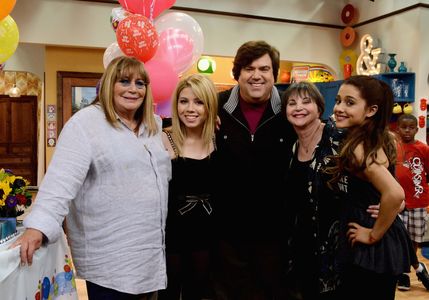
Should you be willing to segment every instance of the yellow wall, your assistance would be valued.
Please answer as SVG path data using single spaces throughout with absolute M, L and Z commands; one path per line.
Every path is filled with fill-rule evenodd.
M 45 105 L 53 104 L 57 106 L 57 71 L 78 72 L 90 72 L 101 73 L 104 71 L 103 60 L 104 49 L 69 48 L 48 46 L 46 49 L 45 82 Z M 52 157 L 53 152 L 55 148 L 53 147 L 47 147 L 45 143 L 46 151 L 46 168 Z
M 57 71 L 76 72 L 87 72 L 102 73 L 104 70 L 103 61 L 104 49 L 75 48 L 48 46 L 46 47 L 45 84 L 45 105 L 53 104 L 57 105 L 57 75 Z M 232 77 L 231 72 L 233 65 L 233 57 L 212 56 L 216 61 L 216 71 L 210 75 L 215 84 L 236 84 L 236 82 Z M 279 79 L 282 71 L 290 71 L 292 67 L 292 62 L 282 61 L 280 66 L 279 75 Z M 46 168 L 52 157 L 55 147 L 47 147 L 45 138 L 46 158 Z M 186 72 L 181 76 L 197 73 L 196 63 Z M 47 128 L 46 123 L 44 128 Z

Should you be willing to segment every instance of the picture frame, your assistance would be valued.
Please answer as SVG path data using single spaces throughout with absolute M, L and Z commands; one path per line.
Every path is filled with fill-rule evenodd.
M 57 71 L 57 109 L 58 113 L 57 118 L 57 129 L 59 134 L 65 123 L 76 111 L 88 105 L 94 100 L 96 93 L 96 87 L 103 73 L 81 72 L 73 72 Z

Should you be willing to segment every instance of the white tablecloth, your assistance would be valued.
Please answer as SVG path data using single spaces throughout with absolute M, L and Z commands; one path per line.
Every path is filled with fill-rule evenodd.
M 72 264 L 69 248 L 64 233 L 57 243 L 45 245 L 35 252 L 32 265 L 20 266 L 19 247 L 8 249 L 8 247 L 18 238 L 16 237 L 3 244 L 0 245 L 0 299 L 5 300 L 24 300 L 28 299 L 43 300 L 47 299 L 52 300 L 57 299 L 78 300 L 75 278 L 75 273 Z

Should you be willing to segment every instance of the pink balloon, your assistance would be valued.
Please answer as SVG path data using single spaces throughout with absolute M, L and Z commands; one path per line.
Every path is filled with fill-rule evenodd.
M 149 75 L 150 79 L 150 84 L 155 104 L 156 103 L 161 103 L 166 101 L 170 99 L 178 82 L 179 78 L 173 67 L 170 63 L 163 61 L 153 59 L 144 64 Z
M 120 5 L 126 10 L 132 13 L 137 14 L 143 15 L 152 20 L 154 19 L 164 11 L 172 7 L 176 1 L 174 0 L 119 0 Z
M 178 29 L 182 31 L 188 35 L 193 44 L 191 65 L 195 63 L 200 57 L 203 51 L 204 43 L 204 36 L 201 28 L 197 21 L 189 15 L 184 13 L 178 12 L 170 12 L 158 17 L 155 23 L 156 30 L 160 33 L 170 28 Z
M 171 99 L 167 99 L 161 103 L 157 103 L 156 108 L 156 114 L 160 115 L 162 118 L 167 117 L 171 117 Z
M 158 47 L 158 35 L 156 30 L 150 21 L 145 16 L 139 15 L 130 15 L 120 22 L 116 31 L 117 42 L 120 48 L 125 55 L 135 57 L 143 62 L 150 60 L 155 54 Z
M 187 33 L 180 29 L 174 28 L 168 28 L 159 34 L 159 45 L 156 53 L 154 59 L 166 61 L 173 65 L 174 70 L 180 75 L 187 70 L 192 66 L 193 53 L 193 49 L 194 45 L 193 41 Z

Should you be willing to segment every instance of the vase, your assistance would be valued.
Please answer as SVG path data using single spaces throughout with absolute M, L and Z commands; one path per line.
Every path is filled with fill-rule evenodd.
M 0 217 L 0 240 L 6 240 L 14 235 L 16 231 L 16 218 L 6 217 Z
M 388 61 L 388 67 L 390 68 L 390 72 L 394 72 L 394 68 L 396 67 L 397 63 L 395 59 L 396 54 L 394 53 L 389 53 L 390 59 Z
M 398 72 L 407 72 L 407 69 L 404 62 L 400 62 L 400 66 L 398 68 Z

